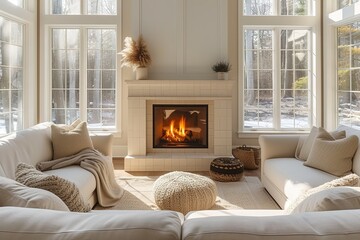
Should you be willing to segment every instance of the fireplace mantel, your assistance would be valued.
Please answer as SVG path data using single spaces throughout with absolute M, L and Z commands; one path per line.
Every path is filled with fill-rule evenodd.
M 230 156 L 232 148 L 232 100 L 233 80 L 127 80 L 126 82 L 128 89 L 128 155 L 125 159 L 125 171 L 172 171 L 176 170 L 191 171 L 207 171 L 211 160 L 218 156 Z M 152 108 L 153 104 L 207 104 L 209 108 L 209 143 L 207 149 L 152 149 Z

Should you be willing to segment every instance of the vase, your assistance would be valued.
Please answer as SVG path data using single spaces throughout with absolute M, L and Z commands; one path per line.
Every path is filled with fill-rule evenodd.
M 228 78 L 228 72 L 217 72 L 218 78 L 218 80 L 227 80 Z
M 148 79 L 148 68 L 146 67 L 140 67 L 135 69 L 137 70 L 135 71 L 136 75 L 136 80 L 141 80 Z

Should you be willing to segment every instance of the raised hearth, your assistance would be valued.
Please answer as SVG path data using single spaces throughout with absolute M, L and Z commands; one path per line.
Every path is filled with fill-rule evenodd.
M 128 87 L 128 154 L 125 158 L 125 171 L 208 171 L 212 160 L 219 156 L 231 156 L 232 144 L 232 80 L 131 80 L 126 82 Z M 155 127 L 156 120 L 160 121 L 163 126 Z M 157 111 L 164 116 L 154 119 Z M 185 123 L 185 127 L 181 126 L 181 122 Z M 167 130 L 171 137 L 166 136 Z M 164 140 L 159 146 L 160 139 Z M 179 141 L 178 145 L 173 141 Z M 170 125 L 173 120 L 173 126 Z M 173 108 L 175 105 L 178 109 Z

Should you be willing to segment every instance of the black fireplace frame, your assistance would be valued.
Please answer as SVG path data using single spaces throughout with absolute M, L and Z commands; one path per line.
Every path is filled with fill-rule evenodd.
M 208 148 L 209 146 L 209 117 L 208 119 L 209 112 L 208 114 L 209 109 L 208 104 L 153 104 L 152 107 L 152 112 L 153 124 L 152 128 L 153 134 L 152 132 L 153 144 L 153 148 L 160 149 L 194 149 L 196 148 L 201 149 Z M 205 112 L 206 118 L 206 135 L 205 144 L 200 145 L 202 146 L 186 144 L 182 145 L 182 144 L 178 145 L 160 146 L 156 146 L 155 143 L 155 135 L 154 131 L 155 127 L 155 109 L 156 107 L 160 108 L 169 107 L 176 107 L 174 108 L 181 107 L 190 107 L 188 108 L 195 107 L 204 107 L 206 110 L 206 114 Z

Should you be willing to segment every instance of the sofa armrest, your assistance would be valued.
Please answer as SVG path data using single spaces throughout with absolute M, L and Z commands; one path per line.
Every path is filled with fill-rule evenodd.
M 262 161 L 267 160 L 265 159 L 277 158 L 294 157 L 297 146 L 300 136 L 301 135 L 261 135 L 259 138 L 259 142 L 261 149 L 261 157 Z
M 113 135 L 111 134 L 105 134 L 91 133 L 90 135 L 94 148 L 99 151 L 106 156 L 112 157 L 112 149 Z

